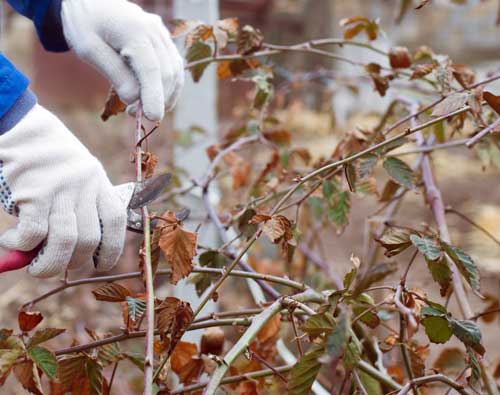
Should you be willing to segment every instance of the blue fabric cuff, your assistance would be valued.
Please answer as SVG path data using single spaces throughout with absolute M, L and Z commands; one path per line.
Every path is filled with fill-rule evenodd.
M 68 51 L 69 47 L 64 36 L 61 15 L 61 6 L 62 0 L 50 0 L 50 3 L 44 12 L 40 12 L 40 14 L 35 16 L 34 20 L 40 40 L 45 49 L 54 52 L 61 52 Z
M 0 120 L 0 135 L 4 134 L 13 128 L 37 103 L 37 99 L 35 95 L 27 88 L 3 116 Z

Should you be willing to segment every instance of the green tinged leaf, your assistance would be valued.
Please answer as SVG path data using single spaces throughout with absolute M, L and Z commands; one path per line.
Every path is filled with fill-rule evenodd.
M 380 323 L 380 319 L 375 311 L 371 309 L 374 305 L 374 300 L 368 294 L 362 293 L 356 297 L 355 301 L 356 303 L 353 307 L 353 311 L 356 317 L 360 316 L 359 320 L 371 328 L 376 328 Z
M 433 126 L 433 131 L 435 136 L 438 143 L 443 143 L 446 141 L 444 125 L 444 121 L 440 121 Z
M 349 192 L 345 191 L 336 194 L 329 204 L 328 215 L 329 219 L 339 228 L 346 226 L 348 222 L 348 217 L 351 205 Z
M 350 329 L 350 315 L 346 313 L 342 313 L 337 319 L 337 323 L 332 333 L 328 336 L 326 344 L 326 348 L 329 358 L 336 360 L 340 358 L 344 353 L 349 339 Z
M 28 342 L 28 347 L 31 347 L 36 346 L 58 336 L 64 332 L 65 332 L 65 329 L 49 328 L 45 328 L 47 329 L 38 330 L 34 333 L 29 343 Z
M 440 295 L 444 297 L 446 294 L 451 284 L 452 278 L 452 273 L 447 258 L 444 254 L 441 259 L 436 260 L 432 260 L 426 259 L 426 262 L 433 279 L 435 281 L 440 285 Z
M 324 200 L 321 198 L 313 196 L 308 199 L 307 202 L 311 209 L 314 217 L 316 220 L 320 220 L 322 217 L 325 209 L 324 208 Z
M 427 316 L 421 321 L 425 329 L 426 334 L 431 342 L 440 344 L 448 341 L 453 333 L 447 319 L 443 317 L 435 316 Z
M 33 361 L 49 378 L 53 379 L 56 377 L 57 369 L 57 362 L 55 356 L 48 349 L 41 347 L 33 347 L 28 350 L 28 354 Z
M 364 389 L 365 389 L 367 394 L 372 395 L 383 395 L 381 384 L 375 379 L 366 373 L 360 370 L 357 370 L 359 377 Z
M 323 185 L 322 189 L 323 195 L 326 199 L 331 199 L 333 195 L 336 191 L 336 187 L 334 185 L 331 181 L 328 180 L 324 182 Z
M 358 268 L 357 267 L 353 267 L 344 277 L 343 281 L 344 289 L 347 290 L 349 289 L 355 279 L 356 276 L 358 272 Z
M 345 369 L 353 369 L 361 358 L 361 345 L 357 339 L 353 337 L 348 343 L 344 355 L 343 362 Z
M 441 249 L 438 243 L 434 239 L 425 237 L 421 237 L 415 234 L 410 235 L 410 239 L 413 244 L 419 251 L 421 253 L 425 256 L 425 258 L 432 261 L 440 259 L 442 255 Z
M 319 359 L 324 353 L 323 347 L 318 347 L 314 347 L 299 360 L 292 369 L 290 374 L 290 378 L 288 382 L 288 389 L 287 394 L 292 395 L 309 395 L 311 390 L 312 385 L 318 375 L 321 365 Z
M 215 250 L 209 250 L 200 255 L 199 259 L 199 263 L 201 266 L 213 268 L 222 268 L 229 264 L 230 260 L 226 256 Z M 213 281 L 217 276 L 216 274 L 202 273 L 194 273 L 189 279 L 189 283 L 195 284 L 196 291 L 198 296 L 200 296 L 206 291 Z M 251 218 L 246 219 L 247 224 Z M 248 226 L 254 226 L 253 224 Z
M 376 155 L 383 156 L 392 150 L 398 148 L 408 142 L 408 140 L 405 136 L 395 140 L 381 147 L 374 152 Z
M 373 170 L 378 160 L 378 156 L 373 154 L 364 154 L 358 161 L 359 165 L 358 170 L 358 175 L 361 179 L 365 178 L 369 176 L 373 173 Z
M 57 376 L 61 384 L 63 393 L 70 391 L 73 383 L 85 376 L 85 363 L 87 358 L 84 354 L 80 354 L 75 356 L 67 356 L 60 358 L 57 362 Z
M 473 290 L 478 294 L 480 290 L 480 274 L 478 269 L 471 257 L 464 252 L 460 249 L 443 242 L 442 244 L 445 251 L 457 266 L 461 273 Z
M 396 267 L 395 263 L 391 262 L 383 262 L 385 263 L 376 264 L 368 268 L 363 277 L 360 281 L 358 281 L 353 291 L 354 296 L 358 295 L 373 284 L 386 278 L 390 274 L 396 271 Z
M 424 306 L 421 310 L 421 315 L 425 317 L 426 316 L 432 316 L 443 317 L 447 316 L 448 313 L 445 307 L 441 305 L 433 302 L 431 306 Z
M 303 323 L 302 329 L 309 337 L 314 338 L 327 334 L 332 332 L 335 326 L 335 321 L 331 313 L 325 312 L 326 313 L 316 314 L 312 316 Z
M 201 41 L 198 41 L 190 47 L 186 55 L 186 59 L 189 63 L 212 57 L 212 50 L 210 46 L 206 44 Z M 195 66 L 190 68 L 191 74 L 194 82 L 198 82 L 201 78 L 205 69 L 210 63 L 208 60 L 207 62 L 203 62 Z
M 388 157 L 383 161 L 383 166 L 386 170 L 388 174 L 395 182 L 404 187 L 408 189 L 412 189 L 414 185 L 413 178 L 413 172 L 411 168 L 407 164 L 401 160 L 395 157 Z
M 89 384 L 89 395 L 101 395 L 103 391 L 103 374 L 102 376 L 103 367 L 98 361 L 88 358 L 86 362 L 85 370 L 86 374 Z
M 0 377 L 8 373 L 14 365 L 18 357 L 20 357 L 23 353 L 23 351 L 19 349 L 0 349 Z
M 411 231 L 405 228 L 390 226 L 386 230 L 380 239 L 376 239 L 377 242 L 383 246 L 386 250 L 385 254 L 388 258 L 396 255 L 406 250 L 412 243 L 410 239 Z
M 477 352 L 482 355 L 486 352 L 481 344 L 481 338 L 482 338 L 480 330 L 478 326 L 474 321 L 450 319 L 450 324 L 453 334 L 461 341 L 467 346 L 471 347 Z
M 479 383 L 481 376 L 481 372 L 479 363 L 473 351 L 469 348 L 468 347 L 467 352 L 469 363 L 470 368 L 471 366 L 471 373 L 469 378 L 468 379 L 469 384 L 473 387 L 474 387 Z
M 135 298 L 130 297 L 126 297 L 125 301 L 127 305 L 128 309 L 128 315 L 130 319 L 134 322 L 136 322 L 144 313 L 146 308 L 146 304 L 143 300 Z

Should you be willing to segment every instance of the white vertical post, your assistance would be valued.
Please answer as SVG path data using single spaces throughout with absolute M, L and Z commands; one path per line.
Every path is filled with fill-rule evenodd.
M 205 71 L 199 83 L 194 83 L 189 73 L 186 77 L 185 87 L 176 107 L 174 115 L 174 129 L 179 130 L 185 130 L 192 126 L 201 126 L 206 132 L 203 144 L 195 144 L 191 147 L 175 147 L 174 152 L 176 160 L 176 164 L 186 170 L 190 176 L 198 179 L 204 175 L 209 164 L 205 149 L 217 140 L 218 121 L 217 114 L 217 78 L 215 65 L 210 65 Z M 174 10 L 173 14 L 175 19 L 200 20 L 209 24 L 215 23 L 219 18 L 219 0 L 174 0 Z M 200 302 L 193 285 L 184 282 L 175 287 L 175 293 L 177 297 L 190 302 L 194 309 Z M 206 215 L 201 198 L 191 196 L 183 200 L 182 204 L 191 209 L 193 219 L 202 218 Z M 200 233 L 200 244 L 217 247 L 218 240 L 215 229 L 209 230 L 211 224 L 203 227 Z M 183 337 L 188 341 L 198 341 L 202 333 L 197 331 L 188 333 Z M 202 312 L 215 312 L 215 303 L 208 303 Z M 183 40 L 179 40 L 178 45 L 183 51 Z M 217 191 L 214 190 L 212 198 L 217 198 Z M 197 226 L 194 221 L 187 226 L 191 227 Z

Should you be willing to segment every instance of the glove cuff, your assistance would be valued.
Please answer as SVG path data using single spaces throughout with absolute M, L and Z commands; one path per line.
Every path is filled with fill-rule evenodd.
M 13 128 L 37 103 L 37 99 L 35 95 L 28 89 L 26 89 L 7 112 L 0 119 L 0 135 L 4 134 Z

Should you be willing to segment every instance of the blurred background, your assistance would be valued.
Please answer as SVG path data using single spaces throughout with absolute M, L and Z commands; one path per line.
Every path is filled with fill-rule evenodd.
M 342 37 L 339 20 L 358 15 L 379 20 L 384 34 L 373 44 L 383 50 L 401 44 L 413 52 L 422 45 L 430 46 L 435 52 L 448 54 L 454 62 L 473 68 L 479 80 L 488 73 L 500 71 L 500 28 L 496 23 L 499 14 L 497 1 L 464 0 L 460 1 L 437 0 L 417 12 L 412 7 L 404 13 L 401 8 L 406 1 L 392 0 L 145 0 L 136 2 L 161 15 L 166 23 L 173 18 L 198 19 L 208 23 L 227 17 L 238 17 L 242 25 L 249 24 L 260 29 L 269 44 L 293 44 L 317 38 Z M 54 112 L 102 162 L 115 184 L 133 179 L 134 168 L 130 161 L 133 144 L 133 121 L 122 114 L 102 123 L 100 117 L 110 86 L 92 68 L 81 62 L 71 53 L 57 54 L 45 52 L 40 45 L 30 21 L 12 12 L 8 4 L 3 4 L 1 49 L 31 80 L 31 88 L 37 95 L 40 103 Z M 277 117 L 293 135 L 293 145 L 309 148 L 314 159 L 331 154 L 342 135 L 351 129 L 373 127 L 391 102 L 391 93 L 382 99 L 354 67 L 308 54 L 293 53 L 274 57 Z M 204 150 L 231 128 L 251 100 L 251 85 L 244 82 L 218 81 L 215 67 L 211 65 L 199 84 L 194 84 L 189 76 L 184 94 L 176 109 L 160 127 L 151 144 L 160 161 L 160 169 L 176 169 L 179 185 L 190 179 L 185 175 L 202 176 L 208 162 Z M 465 213 L 500 239 L 500 172 L 495 166 L 484 168 L 474 154 L 463 147 L 434 154 L 436 176 L 446 203 Z M 88 293 L 89 288 L 81 287 L 63 293 L 39 305 L 51 327 L 73 326 L 73 335 L 84 341 L 83 328 L 87 326 L 103 332 L 117 328 L 116 310 L 94 300 Z M 500 247 L 458 217 L 449 216 L 453 242 L 475 257 L 483 274 L 483 292 L 497 299 L 500 295 Z M 341 277 L 348 269 L 351 252 L 362 256 L 366 218 L 376 213 L 376 202 L 355 198 L 350 224 L 341 236 L 332 232 L 323 236 L 324 256 L 328 256 L 332 271 Z M 59 284 L 57 279 L 42 281 L 30 277 L 23 271 L 0 276 L 0 327 L 15 327 L 19 304 Z M 412 218 L 433 223 L 422 196 L 417 190 L 410 193 L 396 222 L 417 227 L 419 223 L 411 222 Z M 500 323 L 496 320 L 484 326 L 484 334 L 490 361 L 495 364 L 500 354 L 500 341 L 495 335 Z M 138 240 L 131 235 L 127 250 L 116 272 L 135 271 Z M 387 61 L 359 48 L 335 48 L 340 55 L 365 62 L 374 61 L 382 63 Z M 415 271 L 414 283 L 425 289 L 430 282 L 426 270 Z M 251 298 L 240 293 L 233 308 L 248 305 Z M 12 225 L 15 221 L 1 213 L 0 230 Z M 194 221 L 203 214 L 196 211 L 196 197 L 192 199 Z M 410 86 L 396 86 L 394 94 L 405 93 Z M 169 287 L 160 285 L 159 292 L 165 294 L 173 292 Z M 488 90 L 500 95 L 500 86 L 491 85 Z M 217 245 L 217 240 L 208 234 L 206 243 Z M 475 307 L 479 312 L 484 304 L 476 299 Z M 186 288 L 183 295 L 193 295 L 192 288 Z M 76 272 L 75 278 L 88 274 Z

